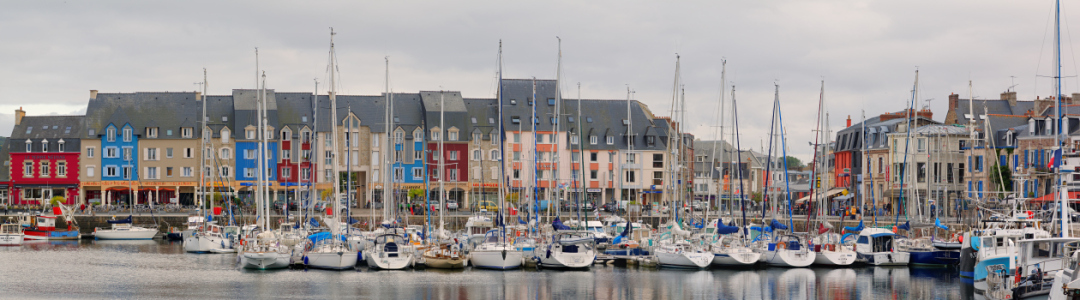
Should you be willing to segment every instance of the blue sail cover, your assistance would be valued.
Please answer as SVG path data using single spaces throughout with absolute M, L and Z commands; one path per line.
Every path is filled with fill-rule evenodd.
M 751 226 L 750 229 L 754 231 L 767 232 L 772 232 L 773 230 L 772 228 L 768 226 L 764 227 L 755 226 Z
M 331 233 L 329 232 L 321 232 L 310 235 L 308 238 L 313 244 L 323 240 L 332 239 L 333 237 Z M 346 241 L 346 237 L 342 235 L 338 236 L 342 241 Z
M 349 217 L 348 221 L 347 221 L 349 225 L 355 224 L 359 222 L 361 222 L 360 221 L 352 217 Z
M 940 219 L 936 218 L 935 219 L 935 226 L 944 230 L 949 230 L 949 227 L 941 223 Z
M 719 234 L 728 234 L 735 233 L 739 231 L 739 227 L 733 226 L 722 225 L 722 223 L 720 223 L 717 227 L 716 233 Z
M 108 220 L 107 223 L 112 224 L 121 224 L 132 223 L 132 217 L 130 214 L 126 219 L 114 220 Z
M 556 230 L 569 230 L 572 229 L 563 224 L 559 217 L 556 217 L 552 222 L 552 227 Z
M 911 229 L 910 223 L 909 221 L 902 224 L 897 227 L 898 229 L 910 231 Z
M 865 227 L 864 224 L 862 220 L 860 220 L 859 224 L 855 227 L 844 227 L 844 230 L 847 231 L 861 231 L 866 228 Z
M 310 219 L 309 220 L 309 224 L 313 227 L 319 227 L 320 225 L 320 224 L 316 219 L 312 218 Z
M 788 227 L 774 219 L 773 219 L 770 224 L 770 228 L 771 227 L 775 230 L 784 230 L 788 229 Z

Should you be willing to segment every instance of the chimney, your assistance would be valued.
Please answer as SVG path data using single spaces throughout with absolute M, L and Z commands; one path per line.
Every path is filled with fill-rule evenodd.
M 95 99 L 97 98 L 98 90 L 90 90 L 90 99 Z
M 24 110 L 21 107 L 15 111 L 15 124 L 13 125 L 20 125 L 21 121 L 25 115 L 26 114 Z
M 850 115 L 848 115 L 846 121 L 846 127 L 850 127 L 851 125 L 851 119 Z
M 952 92 L 949 96 L 948 101 L 949 109 L 950 111 L 954 111 L 958 106 L 959 99 L 959 95 Z
M 1017 103 L 1016 91 L 1008 91 L 1001 94 L 1000 97 L 1001 100 L 1007 100 L 1010 106 L 1011 107 L 1015 107 Z
M 1080 93 L 1073 93 L 1071 97 L 1066 100 L 1066 103 L 1070 105 L 1074 103 L 1076 100 L 1080 99 Z
M 201 100 L 202 100 L 202 96 L 201 92 L 197 91 L 195 93 L 195 99 L 196 101 Z

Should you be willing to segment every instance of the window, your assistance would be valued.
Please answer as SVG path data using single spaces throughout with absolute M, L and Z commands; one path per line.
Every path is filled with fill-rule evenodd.
M 575 135 L 571 135 L 571 144 L 573 145 L 577 145 L 579 142 L 579 136 Z
M 459 151 L 449 151 L 447 152 L 448 156 L 448 159 L 451 161 L 457 161 L 458 159 L 458 155 Z
M 482 151 L 479 149 L 474 149 L 472 152 L 472 160 L 477 161 L 482 160 Z
M 24 171 L 23 173 L 24 177 L 29 177 L 33 176 L 33 170 L 34 170 L 33 166 L 33 162 L 28 161 L 24 161 Z
M 472 179 L 478 180 L 482 178 L 481 173 L 481 169 L 478 165 L 477 167 L 473 167 L 471 172 L 472 176 Z
M 332 147 L 332 143 L 333 135 L 330 133 L 325 133 L 324 136 L 324 145 L 326 148 L 330 148 Z
M 597 162 L 598 158 L 598 153 L 594 152 L 591 152 L 590 155 L 590 161 L 593 162 Z
M 301 150 L 302 159 L 305 161 L 309 161 L 311 158 L 311 150 Z
M 491 167 L 491 169 L 489 173 L 490 175 L 490 179 L 496 180 L 494 179 L 499 179 L 499 168 L 497 167 Z
M 93 166 L 87 166 L 86 168 L 86 172 L 85 176 L 90 177 L 94 177 L 95 175 L 95 167 Z
M 490 135 L 489 133 L 490 144 L 492 145 L 496 145 L 498 141 L 497 137 L 495 133 L 491 133 Z
M 181 128 L 181 134 L 182 138 L 192 138 L 193 130 L 193 128 Z
M 173 177 L 173 172 L 174 168 L 172 167 L 166 167 L 166 177 Z
M 520 170 L 515 169 L 512 173 L 513 176 L 511 177 L 514 179 L 520 179 Z
M 115 140 L 116 133 L 115 128 L 111 127 L 110 127 L 108 128 L 107 129 L 106 138 L 108 142 L 114 142 Z M 26 132 L 29 133 L 29 132 L 30 131 Z
M 627 170 L 625 174 L 626 182 L 631 183 L 635 183 L 636 181 L 636 172 L 632 170 Z
M 182 175 L 180 176 L 187 177 L 192 177 L 193 175 L 193 168 L 191 167 L 183 167 L 182 170 Z
M 249 129 L 245 131 L 245 138 L 251 140 L 257 139 L 256 138 L 256 131 L 253 129 Z
M 661 171 L 654 171 L 653 182 L 652 184 L 655 185 L 662 185 L 663 172 Z
M 130 127 L 127 127 L 123 128 L 123 141 L 126 142 L 131 142 L 132 140 L 132 130 Z
M 572 162 L 580 162 L 581 158 L 581 153 L 579 152 L 573 152 L 572 155 Z
M 146 170 L 146 179 L 158 179 L 158 168 L 156 167 L 147 167 Z
M 193 148 L 185 148 L 184 151 L 184 158 L 193 158 Z
M 457 141 L 458 139 L 458 132 L 456 131 L 449 131 L 448 134 L 448 140 L 453 141 Z
M 332 164 L 333 162 L 333 152 L 331 151 L 325 151 L 324 154 L 324 163 L 328 165 Z M 377 156 L 377 153 L 374 155 Z M 377 159 L 377 157 L 373 158 L 376 159 Z
M 282 155 L 282 159 L 286 160 L 290 160 L 292 158 L 291 155 L 292 151 L 288 149 L 285 149 L 281 150 Z
M 596 170 L 591 170 L 590 173 L 590 179 L 594 180 L 598 179 L 598 171 Z
M 413 168 L 412 169 L 412 175 L 413 179 L 422 179 L 423 177 L 423 168 L 415 167 Z
M 400 150 L 395 150 L 394 155 L 394 161 L 397 163 L 401 163 L 404 155 L 404 151 Z
M 301 180 L 310 180 L 311 174 L 311 169 L 309 168 L 304 168 L 300 170 L 301 172 Z
M 447 170 L 447 180 L 450 181 L 458 181 L 458 170 L 456 169 L 449 169 L 451 170 Z
M 554 106 L 556 101 L 555 100 L 554 98 L 549 98 L 548 101 L 548 105 L 550 106 Z
M 663 166 L 663 161 L 664 159 L 663 154 L 653 154 L 653 168 L 662 168 Z
M 499 151 L 497 150 L 491 150 L 490 153 L 489 158 L 493 161 L 497 161 L 499 158 Z
M 87 151 L 86 154 L 88 158 L 94 158 L 95 153 L 95 148 L 93 147 L 87 147 L 86 150 Z
M 32 152 L 32 142 L 28 139 L 25 144 L 25 152 Z
M 223 159 L 231 159 L 232 153 L 231 149 L 226 147 L 224 147 L 220 149 L 220 158 Z M 284 153 L 286 154 L 290 152 L 286 151 Z
M 221 139 L 220 137 L 221 143 L 229 143 L 229 142 L 231 138 L 231 133 L 229 129 L 227 128 L 223 128 L 221 131 Z
M 355 132 L 351 132 L 353 133 L 350 133 L 351 139 L 349 142 L 350 146 L 353 147 L 359 147 L 359 133 Z
M 281 171 L 281 178 L 286 179 L 287 179 L 291 178 L 291 174 L 292 168 L 290 167 L 283 167 Z
M 158 148 L 144 148 L 145 154 L 144 160 L 152 161 L 154 160 L 158 160 Z
M 401 130 L 399 129 L 394 132 L 395 145 L 396 144 L 402 144 L 404 140 L 404 132 Z M 377 145 L 378 144 L 374 145 L 377 146 Z
M 520 133 L 514 133 L 513 136 L 513 142 L 516 143 L 520 143 L 521 135 Z
M 131 167 L 129 166 L 124 166 L 122 169 L 122 178 L 125 179 L 131 179 L 130 174 L 131 176 Z
M 173 158 L 173 148 L 166 148 L 166 158 Z
M 359 157 L 359 151 L 350 151 L 350 161 L 351 165 L 358 165 L 360 164 Z
M 245 149 L 244 152 L 244 159 L 249 159 L 247 160 L 255 159 L 256 155 L 256 150 L 254 149 Z
M 42 152 L 48 152 L 48 142 L 45 140 L 44 140 L 41 142 L 42 146 Z
M 281 139 L 284 141 L 291 141 L 291 135 L 292 137 L 291 130 L 290 132 L 287 128 L 281 131 Z
M 328 170 L 330 169 L 324 171 L 324 181 L 328 181 L 332 180 L 333 176 L 332 170 Z M 373 178 L 379 178 L 378 174 L 378 170 L 374 170 L 373 172 L 374 176 Z
M 220 176 L 224 178 L 227 178 L 231 176 L 231 168 L 227 166 L 224 166 L 220 167 Z
M 399 182 L 404 181 L 404 172 L 403 168 L 399 167 L 395 167 L 397 168 L 394 168 L 394 181 L 395 181 Z
M 118 172 L 117 167 L 113 166 L 108 166 L 104 168 L 105 172 L 104 176 L 111 177 L 116 177 Z
M 418 130 L 414 130 L 413 134 L 413 138 L 415 142 L 419 142 L 423 140 L 423 134 L 421 130 L 417 129 Z
M 157 138 L 158 136 L 158 128 L 154 127 L 147 127 L 146 130 L 146 134 L 148 138 Z
M 432 151 L 432 160 L 435 161 L 439 161 L 440 159 L 440 152 L 436 151 Z
M 606 144 L 611 145 L 615 144 L 614 143 L 614 136 L 607 136 L 606 139 Z
M 650 146 L 655 144 L 655 137 L 653 136 L 646 136 L 646 141 L 649 146 L 650 144 Z
M 482 134 L 478 132 L 476 132 L 475 134 L 474 132 L 472 139 L 477 143 L 478 143 L 482 141 Z
M 64 140 L 60 140 L 59 142 L 58 140 L 58 152 L 65 152 L 65 144 Z
M 926 164 L 922 162 L 919 162 L 916 164 L 917 170 L 916 169 L 917 175 L 917 180 L 920 184 L 926 182 Z
M 626 156 L 626 163 L 636 163 L 636 153 L 627 153 Z
M 247 178 L 254 178 L 255 176 L 255 169 L 253 168 L 244 168 L 244 176 Z
M 422 151 L 413 151 L 413 159 L 416 160 L 423 160 L 423 156 L 424 152 Z
M 598 142 L 598 137 L 595 135 L 591 135 L 590 138 L 590 144 L 592 145 L 596 145 Z
M 433 130 L 431 134 L 431 140 L 434 141 L 438 141 L 440 138 L 440 132 L 436 130 Z
M 123 150 L 123 159 L 129 161 L 132 159 L 132 148 L 130 147 L 124 147 Z
M 521 152 L 519 151 L 514 151 L 513 154 L 513 161 L 521 161 Z

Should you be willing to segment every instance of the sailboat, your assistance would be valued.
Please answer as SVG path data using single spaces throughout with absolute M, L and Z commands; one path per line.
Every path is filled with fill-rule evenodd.
M 291 264 L 292 248 L 281 244 L 281 238 L 271 225 L 270 219 L 271 203 L 268 192 L 267 159 L 267 143 L 266 128 L 268 119 L 266 109 L 267 96 L 265 90 L 265 72 L 261 78 L 261 86 L 258 92 L 258 103 L 257 132 L 259 140 L 257 157 L 258 161 L 256 196 L 256 203 L 257 209 L 256 224 L 249 233 L 255 236 L 248 236 L 241 240 L 242 248 L 239 252 L 241 267 L 245 269 L 257 269 L 261 270 L 286 268 Z
M 681 228 L 678 215 L 680 209 L 672 208 L 671 213 L 675 216 L 667 225 L 668 231 L 662 235 L 659 242 L 652 252 L 658 264 L 662 267 L 691 268 L 706 268 L 711 264 L 715 255 L 711 252 L 707 251 L 697 243 L 690 243 L 691 232 Z M 676 59 L 675 77 L 673 86 L 672 111 L 673 122 L 671 122 L 668 145 L 668 161 L 679 162 L 681 157 L 684 153 L 683 135 L 681 131 L 684 125 L 683 118 L 678 118 L 680 122 L 674 122 L 678 111 L 685 110 L 685 94 L 680 97 L 681 80 L 680 67 L 680 58 L 677 54 Z M 678 184 L 681 171 L 678 163 L 670 163 L 665 165 L 665 198 L 670 197 L 668 203 L 682 203 L 686 194 L 679 191 Z M 628 122 L 628 137 L 634 138 L 632 131 L 632 122 Z M 629 106 L 629 98 L 627 114 L 629 119 L 631 114 Z M 633 143 L 629 144 L 632 151 Z
M 499 183 L 498 207 L 494 220 L 496 229 L 486 232 L 483 241 L 470 251 L 472 265 L 478 268 L 502 270 L 520 268 L 524 260 L 524 252 L 515 247 L 512 240 L 508 238 L 504 215 L 507 182 L 504 159 L 506 155 L 499 155 L 498 159 L 500 168 Z M 498 128 L 498 136 L 499 154 L 505 153 L 504 141 L 506 137 L 503 118 L 502 60 L 502 44 L 500 39 L 498 59 L 498 88 L 497 92 Z
M 742 185 L 742 171 L 733 163 L 729 168 L 732 172 L 730 176 L 736 172 L 740 186 L 739 191 L 740 210 L 742 214 L 742 226 L 734 226 L 734 215 L 729 202 L 729 214 L 732 224 L 725 225 L 723 218 L 715 219 L 715 225 L 709 226 L 715 229 L 716 240 L 709 245 L 710 250 L 713 254 L 712 264 L 720 266 L 751 266 L 757 264 L 762 254 L 750 248 L 746 228 L 747 221 L 745 207 L 745 197 Z M 724 116 L 724 86 L 726 82 L 726 59 L 723 62 L 720 104 L 718 108 L 719 114 L 717 120 L 718 124 L 726 117 L 732 124 L 731 128 L 732 140 L 735 144 L 741 146 L 738 136 L 737 117 L 734 106 L 734 85 L 732 89 L 732 110 L 730 116 Z M 712 151 L 712 161 L 709 171 L 712 175 L 714 170 L 716 170 L 715 163 L 717 159 L 717 148 L 724 144 L 724 126 L 716 126 L 720 133 L 720 142 L 714 143 Z M 734 184 L 732 180 L 729 191 L 734 195 Z M 738 161 L 741 161 L 741 152 L 738 152 Z M 719 195 L 721 189 L 718 186 L 718 199 L 722 199 Z M 734 197 L 728 196 L 729 200 L 733 201 Z
M 429 247 L 422 255 L 426 267 L 449 269 L 457 269 L 464 268 L 467 261 L 467 257 L 462 250 L 460 244 L 455 241 L 448 241 L 449 236 L 446 232 L 445 228 L 444 215 L 446 194 L 445 183 L 445 158 L 443 133 L 445 129 L 445 92 L 440 92 L 440 125 L 439 123 L 440 134 L 437 150 L 439 154 L 438 166 L 439 194 L 439 226 L 438 233 L 432 234 L 432 238 L 443 239 Z
M 334 172 L 332 202 L 332 210 L 327 211 L 327 215 L 323 218 L 323 222 L 329 228 L 329 232 L 320 233 L 307 237 L 309 245 L 303 255 L 303 261 L 305 265 L 315 268 L 340 270 L 354 268 L 358 259 L 358 250 L 352 249 L 345 239 L 345 231 L 349 225 L 341 221 L 341 199 L 337 199 L 339 186 L 338 155 L 332 155 Z M 329 82 L 330 88 L 329 97 L 331 105 L 331 116 L 335 121 L 338 117 L 337 111 L 335 74 L 337 71 L 335 46 L 333 40 L 334 33 L 331 28 L 330 63 L 330 78 Z M 334 151 L 339 151 L 337 138 L 333 138 L 332 145 Z M 336 121 L 331 131 L 334 137 L 338 137 Z M 348 128 L 354 128 L 354 124 L 350 124 Z M 349 122 L 354 122 L 350 118 Z
M 817 235 L 812 241 L 814 246 L 813 250 L 815 254 L 814 265 L 837 266 L 847 266 L 855 262 L 856 254 L 846 245 L 842 243 L 840 234 L 832 231 L 834 226 L 829 223 L 825 215 L 827 201 L 818 201 L 818 206 L 815 213 L 817 217 L 816 223 L 818 224 Z M 829 136 L 827 110 L 824 103 L 824 80 L 822 80 L 819 105 L 817 134 L 815 138 L 815 147 L 814 170 L 810 178 L 824 177 L 822 187 L 832 186 L 827 183 L 829 178 L 822 174 L 826 167 L 824 151 L 819 151 L 822 146 L 816 142 L 821 138 L 827 141 Z M 823 189 L 817 189 L 817 200 L 824 200 L 825 196 Z M 811 185 L 811 195 L 815 194 L 814 185 Z M 826 125 L 823 132 L 821 126 L 822 122 Z M 809 213 L 807 223 L 811 225 Z M 813 201 L 814 197 L 807 201 Z
M 790 233 L 793 228 L 792 220 L 790 190 L 779 193 L 782 197 L 772 197 L 774 210 L 773 218 L 766 231 L 772 231 L 770 240 L 764 244 L 763 254 L 761 259 L 769 265 L 788 267 L 806 267 L 812 264 L 816 258 L 816 253 L 807 247 L 808 241 L 804 237 Z M 771 161 L 774 157 L 772 151 L 772 144 L 774 139 L 779 138 L 781 142 L 780 146 L 782 155 L 780 155 L 784 167 L 783 180 L 787 188 L 790 178 L 787 173 L 788 166 L 786 158 L 786 140 L 783 134 L 784 130 L 781 111 L 779 104 L 779 87 L 775 84 L 775 92 L 773 116 L 773 123 L 770 129 L 770 143 L 769 156 Z M 776 211 L 779 204 L 778 198 L 787 200 L 788 218 L 789 224 L 785 225 L 775 219 Z M 773 136 L 772 131 L 779 128 L 779 134 Z M 789 230 L 788 234 L 779 234 L 780 230 Z M 769 190 L 766 183 L 766 194 Z

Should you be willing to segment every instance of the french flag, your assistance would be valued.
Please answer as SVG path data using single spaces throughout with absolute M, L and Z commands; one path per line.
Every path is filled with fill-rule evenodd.
M 1056 150 L 1054 150 L 1054 152 L 1047 166 L 1048 169 L 1053 170 L 1059 167 L 1062 153 L 1061 149 L 1060 148 Z

